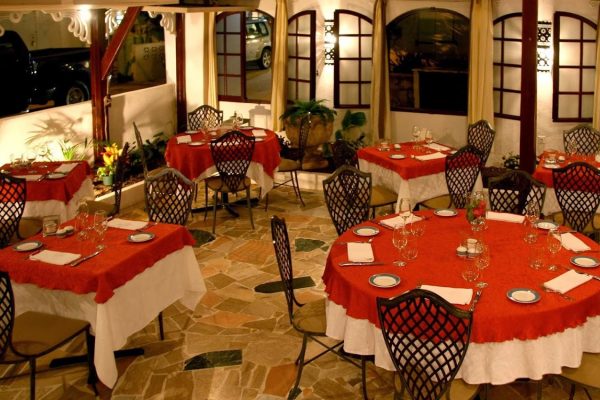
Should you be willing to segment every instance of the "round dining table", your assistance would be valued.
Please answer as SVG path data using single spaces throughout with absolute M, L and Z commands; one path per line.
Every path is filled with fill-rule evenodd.
M 339 266 L 348 260 L 347 242 L 367 241 L 350 229 L 338 238 L 331 247 L 323 276 L 327 298 L 327 336 L 344 341 L 344 349 L 351 354 L 374 355 L 376 365 L 389 370 L 395 370 L 381 334 L 376 305 L 376 297 L 391 298 L 423 285 L 430 285 L 477 290 L 476 282 L 469 283 L 463 279 L 462 272 L 474 259 L 457 256 L 457 248 L 465 239 L 475 235 L 490 247 L 490 265 L 482 271 L 479 280 L 488 283 L 475 307 L 470 345 L 458 376 L 471 384 L 505 384 L 520 378 L 540 379 L 546 374 L 560 374 L 562 366 L 579 367 L 583 352 L 600 353 L 600 280 L 593 279 L 569 291 L 567 299 L 559 294 L 543 291 L 542 284 L 572 269 L 600 277 L 600 268 L 578 268 L 570 262 L 576 254 L 563 248 L 550 260 L 550 252 L 544 253 L 546 265 L 538 270 L 530 268 L 528 260 L 532 247 L 543 247 L 545 252 L 546 231 L 539 229 L 538 242 L 532 245 L 523 240 L 525 229 L 523 224 L 492 220 L 487 220 L 487 229 L 476 234 L 472 232 L 463 209 L 456 214 L 448 213 L 438 216 L 431 211 L 419 211 L 415 213 L 424 218 L 425 233 L 417 239 L 418 257 L 401 268 L 393 263 L 400 258 L 392 243 L 392 230 L 380 225 L 378 221 L 368 221 L 358 225 L 362 227 L 376 227 L 380 232 L 373 237 L 371 245 L 376 263 L 372 265 Z M 401 280 L 397 286 L 386 288 L 373 286 L 369 281 L 372 276 L 381 273 L 395 274 Z M 539 302 L 519 303 L 507 296 L 511 291 L 519 288 L 533 290 L 539 295 Z M 598 258 L 599 244 L 577 233 L 576 237 L 591 248 L 591 252 L 578 254 Z M 547 264 L 557 264 L 560 270 L 552 272 L 548 269 Z M 457 306 L 468 310 L 471 304 Z
M 190 179 L 204 179 L 216 173 L 217 171 L 212 158 L 209 142 L 232 129 L 223 127 L 210 130 L 191 131 L 179 134 L 169 139 L 166 149 L 165 156 L 168 166 L 177 169 Z M 253 155 L 248 171 L 247 176 L 254 180 L 261 189 L 261 193 L 264 197 L 273 186 L 274 175 L 280 163 L 280 146 L 275 133 L 269 130 L 250 127 L 241 127 L 240 131 L 249 135 L 254 135 L 256 141 Z

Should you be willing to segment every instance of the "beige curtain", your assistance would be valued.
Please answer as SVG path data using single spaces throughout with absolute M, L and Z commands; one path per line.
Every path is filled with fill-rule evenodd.
M 372 71 L 371 82 L 370 123 L 371 127 L 370 132 L 371 143 L 383 137 L 391 139 L 391 120 L 389 86 L 389 77 L 387 47 L 386 34 L 386 0 L 376 0 L 374 6 L 373 18 Z
M 218 98 L 217 81 L 218 77 L 216 47 L 216 30 L 215 28 L 216 12 L 206 12 L 204 15 L 203 27 L 204 25 L 204 55 L 204 84 L 203 103 L 213 107 L 218 108 Z
M 494 125 L 493 92 L 493 27 L 492 0 L 472 0 L 471 17 L 470 56 L 469 61 L 468 123 L 471 124 L 482 119 L 487 120 L 492 126 Z
M 283 122 L 278 118 L 286 110 L 287 94 L 287 35 L 288 23 L 287 0 L 276 0 L 275 31 L 274 41 L 275 47 L 272 56 L 272 63 L 271 67 L 272 73 L 271 115 L 274 132 L 283 130 Z
M 596 62 L 595 79 L 595 83 L 593 113 L 593 127 L 596 129 L 600 129 L 600 71 L 600 9 L 599 9 L 597 34 L 596 41 Z

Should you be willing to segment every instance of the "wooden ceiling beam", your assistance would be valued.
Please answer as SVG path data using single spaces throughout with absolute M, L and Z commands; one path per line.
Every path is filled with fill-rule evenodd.
M 108 77 L 118 53 L 135 22 L 137 17 L 141 11 L 142 7 L 129 7 L 122 21 L 115 32 L 102 57 L 101 70 L 101 79 L 104 80 Z

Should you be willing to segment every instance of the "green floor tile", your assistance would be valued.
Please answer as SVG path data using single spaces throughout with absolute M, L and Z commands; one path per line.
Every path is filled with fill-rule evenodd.
M 190 232 L 194 238 L 196 242 L 193 246 L 194 247 L 199 247 L 209 242 L 214 241 L 215 237 L 212 233 L 205 231 L 197 229 L 189 229 Z
M 284 289 L 281 281 L 274 282 L 270 282 L 259 285 L 255 287 L 255 292 L 264 293 L 274 293 L 283 291 Z M 309 287 L 314 287 L 315 283 L 311 277 L 301 277 L 299 278 L 294 278 L 292 282 L 294 289 L 304 288 Z
M 184 370 L 191 370 L 212 368 L 219 367 L 238 365 L 242 363 L 242 350 L 226 350 L 224 351 L 218 351 L 203 353 L 185 361 Z

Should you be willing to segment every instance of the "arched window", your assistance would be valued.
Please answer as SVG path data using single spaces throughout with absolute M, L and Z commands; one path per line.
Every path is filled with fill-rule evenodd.
M 509 119 L 520 119 L 521 89 L 522 28 L 522 13 L 515 13 L 502 16 L 494 21 L 494 81 L 493 85 L 494 97 L 494 112 L 496 116 Z
M 391 110 L 466 115 L 467 109 L 469 40 L 469 20 L 460 14 L 450 10 L 430 8 L 416 10 L 400 15 L 387 25 L 387 36 L 389 56 L 390 87 Z
M 316 13 L 313 9 L 299 13 L 288 19 L 288 83 L 287 98 L 288 102 L 292 102 L 296 100 L 307 100 L 315 98 L 316 90 L 315 78 L 316 70 L 316 57 L 315 53 L 316 31 Z

